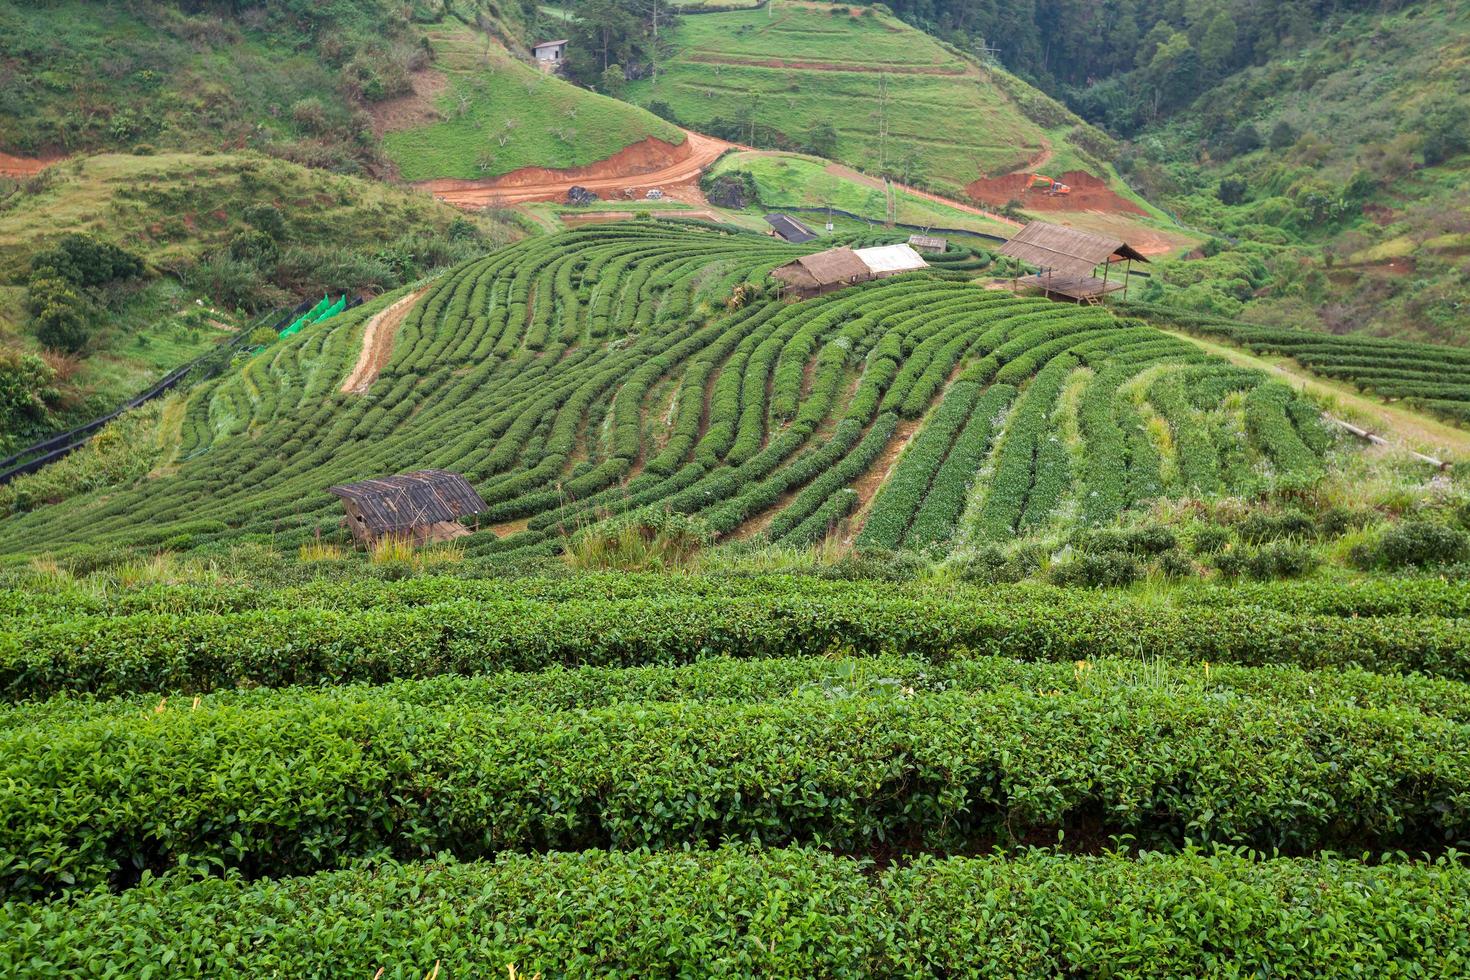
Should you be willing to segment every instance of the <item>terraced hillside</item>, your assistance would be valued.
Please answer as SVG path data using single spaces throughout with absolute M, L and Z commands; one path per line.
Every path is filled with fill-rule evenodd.
M 274 347 L 237 373 L 191 393 L 164 474 L 129 489 L 85 496 L 0 522 L 0 551 L 33 553 L 77 546 L 165 545 L 174 549 L 255 536 L 282 543 L 337 533 L 338 506 L 323 490 L 331 484 L 429 466 L 464 472 L 489 504 L 469 553 L 520 556 L 557 550 L 564 532 L 643 507 L 697 515 L 718 535 L 755 535 L 789 544 L 816 541 L 840 525 L 867 544 L 949 547 L 1047 528 L 1111 523 L 1123 510 L 1154 497 L 1245 489 L 1273 479 L 1319 472 L 1329 440 L 1310 405 L 1258 372 L 1240 370 L 1137 321 L 981 288 L 966 276 L 989 260 L 966 250 L 937 258 L 936 271 L 879 281 L 800 303 L 754 298 L 770 269 L 801 253 L 769 238 L 718 228 L 631 221 L 532 240 L 486 255 L 436 280 L 406 312 L 376 379 L 359 373 L 365 328 L 401 298 L 397 292 Z
M 925 183 L 961 199 L 966 185 L 979 176 L 1009 172 L 1045 158 L 1058 171 L 1080 168 L 1100 173 L 1078 153 L 1070 134 L 1081 121 L 1047 98 L 1000 71 L 985 71 L 928 35 L 874 9 L 779 3 L 776 9 L 685 15 L 673 35 L 675 57 L 659 67 L 658 77 L 630 84 L 628 97 L 642 105 L 665 104 L 682 124 L 724 138 L 775 148 L 804 148 L 874 173 L 887 172 L 907 183 Z M 812 131 L 823 124 L 835 128 L 836 146 L 813 145 Z

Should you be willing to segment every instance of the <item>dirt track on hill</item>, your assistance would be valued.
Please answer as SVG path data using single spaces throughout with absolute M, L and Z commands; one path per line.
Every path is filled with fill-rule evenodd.
M 414 302 L 424 294 L 426 287 L 401 298 L 372 317 L 365 328 L 359 357 L 353 370 L 340 387 L 342 393 L 363 394 L 367 392 L 389 360 L 398 328 L 410 310 Z
M 694 186 L 703 170 L 734 144 L 686 130 L 686 140 L 677 146 L 650 137 L 596 163 L 570 169 L 524 168 L 494 179 L 480 181 L 440 179 L 418 184 L 441 200 L 469 210 L 495 204 L 510 204 L 540 201 L 563 201 L 572 186 L 582 186 L 609 200 L 622 199 L 625 190 L 640 198 L 648 189 L 659 188 L 672 197 L 685 198 L 669 191 Z

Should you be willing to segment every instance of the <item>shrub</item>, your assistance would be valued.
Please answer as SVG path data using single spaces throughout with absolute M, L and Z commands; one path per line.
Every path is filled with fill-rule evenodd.
M 1106 552 L 1102 553 L 1082 553 L 1064 562 L 1053 565 L 1049 571 L 1051 582 L 1061 585 L 1082 586 L 1095 588 L 1125 586 L 1140 580 L 1144 574 L 1144 566 L 1135 558 L 1122 552 Z
M 1447 524 L 1425 520 L 1404 520 L 1383 531 L 1376 540 L 1355 546 L 1350 555 L 1351 562 L 1361 568 L 1378 568 L 1392 570 L 1414 567 L 1429 567 L 1453 564 L 1470 559 L 1470 533 Z
M 1197 555 L 1212 555 L 1222 552 L 1230 545 L 1232 538 L 1230 531 L 1222 526 L 1209 524 L 1200 526 L 1193 531 L 1191 542 L 1191 551 Z
M 77 288 L 63 278 L 31 278 L 28 287 L 26 305 L 37 340 L 46 348 L 73 353 L 83 350 L 91 336 L 91 306 Z
M 1251 577 L 1260 580 L 1297 577 L 1313 571 L 1320 563 L 1320 559 L 1310 547 L 1282 542 L 1275 542 L 1247 555 L 1245 562 L 1245 570 Z

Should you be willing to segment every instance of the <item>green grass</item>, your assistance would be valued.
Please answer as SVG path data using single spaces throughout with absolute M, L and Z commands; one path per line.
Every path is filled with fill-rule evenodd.
M 488 37 L 456 25 L 429 30 L 438 67 L 448 78 L 448 88 L 435 99 L 440 119 L 384 135 L 383 146 L 404 179 L 415 181 L 442 177 L 470 179 L 495 177 L 526 166 L 565 168 L 592 164 L 650 136 L 675 144 L 683 141 L 681 130 L 643 110 L 575 86 L 528 66 Z
M 886 219 L 886 194 L 879 181 L 831 167 L 821 158 L 798 154 L 741 151 L 723 156 L 713 168 L 713 173 L 748 172 L 754 177 L 762 205 L 766 207 L 833 207 L 881 222 Z M 903 223 L 927 226 L 957 227 L 1007 237 L 1015 227 L 901 190 L 896 190 L 896 221 Z
M 730 12 L 684 17 L 674 35 L 675 56 L 661 66 L 657 81 L 641 80 L 629 86 L 629 99 L 644 105 L 658 100 L 670 105 L 681 122 L 704 129 L 717 117 L 728 122 L 748 114 L 800 146 L 817 123 L 832 123 L 839 135 L 835 159 L 867 171 L 891 170 L 955 195 L 982 173 L 1006 172 L 1023 166 L 1052 142 L 1043 126 L 1032 120 L 1002 85 L 937 40 L 889 16 L 875 13 L 860 17 L 828 12 L 825 7 L 779 5 L 771 16 L 766 10 Z M 1025 90 L 1023 83 L 1008 78 L 1007 85 Z M 1070 115 L 1052 104 L 1063 120 Z

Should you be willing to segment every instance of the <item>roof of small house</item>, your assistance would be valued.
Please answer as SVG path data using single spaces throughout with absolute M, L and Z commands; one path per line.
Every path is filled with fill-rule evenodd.
M 548 47 L 563 46 L 569 43 L 569 39 L 561 39 L 557 40 L 551 40 L 539 42 L 533 45 L 533 49 L 537 50 Z
M 773 271 L 775 275 L 795 285 L 805 285 L 808 279 L 812 285 L 822 286 L 865 279 L 871 275 L 869 268 L 852 249 L 844 246 L 801 257 Z
M 805 224 L 797 219 L 785 214 L 766 214 L 764 219 L 776 232 L 780 237 L 791 243 L 800 244 L 816 239 L 818 234 Z
M 1121 240 L 1034 220 L 998 249 L 1000 253 L 1037 267 L 1080 277 L 1090 277 L 1094 268 L 1112 258 L 1148 261 L 1146 257 Z
M 903 272 L 927 268 L 928 264 L 913 248 L 906 244 L 888 245 L 857 249 L 854 253 L 873 274 Z
M 912 234 L 908 240 L 908 244 L 915 249 L 924 249 L 943 253 L 947 248 L 947 238 L 918 234 Z
M 398 531 L 454 519 L 486 510 L 486 503 L 462 475 L 435 469 L 426 469 L 405 474 L 373 479 L 330 487 L 327 491 L 355 505 L 370 529 L 376 533 Z

